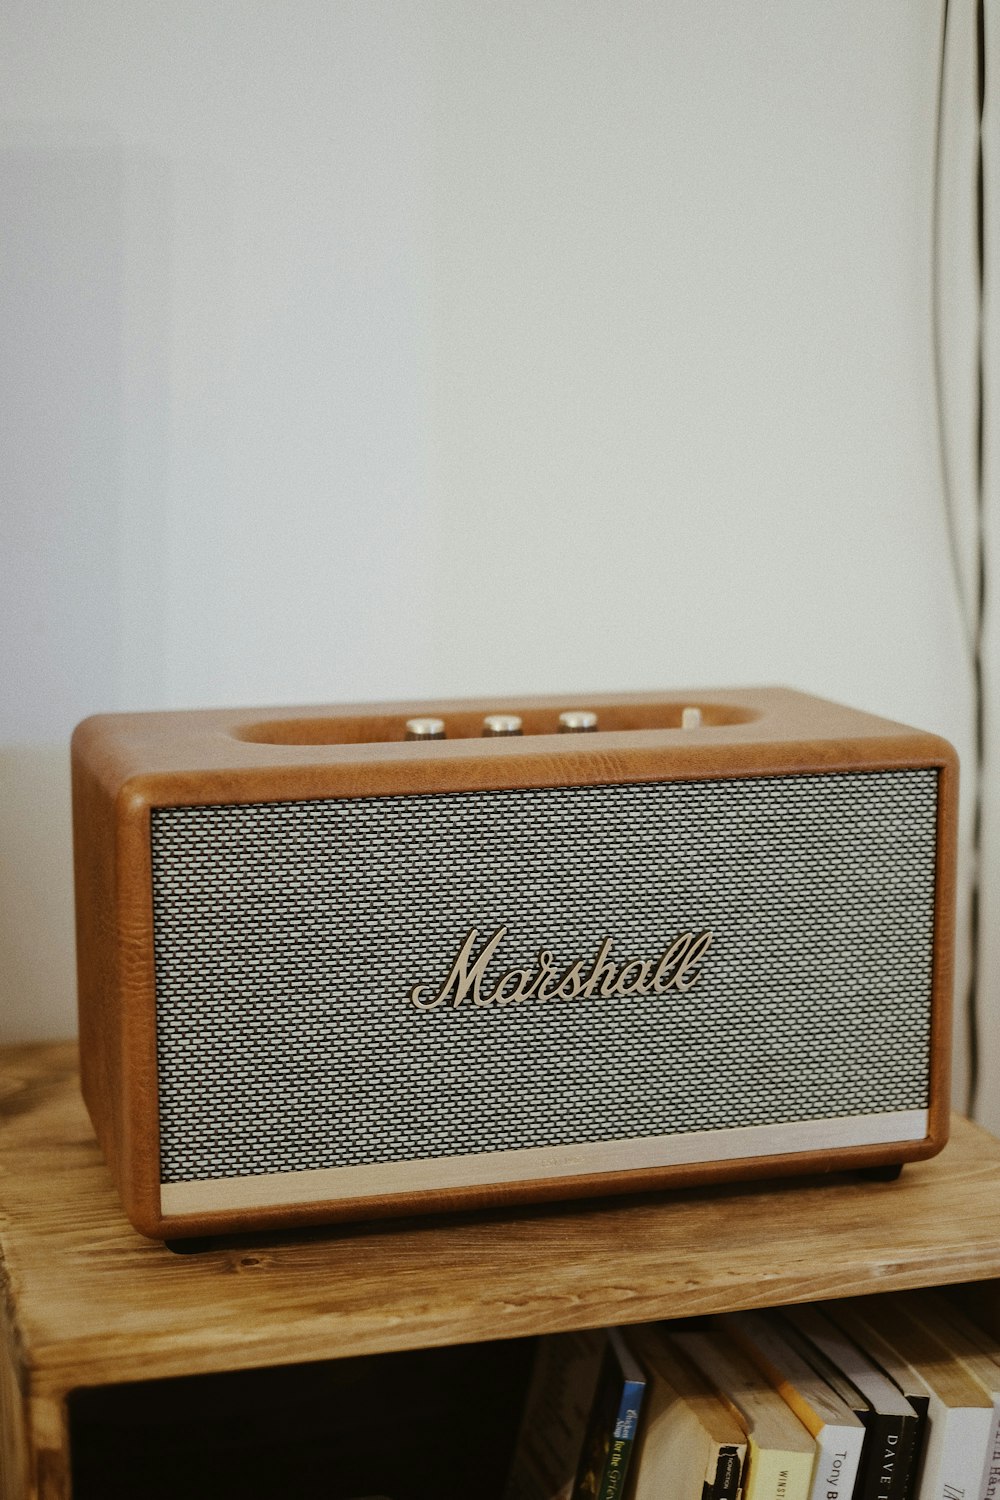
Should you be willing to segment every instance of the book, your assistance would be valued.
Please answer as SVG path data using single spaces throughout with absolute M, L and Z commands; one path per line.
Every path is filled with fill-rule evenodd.
M 857 1500 L 908 1500 L 914 1492 L 917 1469 L 918 1445 L 923 1433 L 918 1414 L 887 1375 L 868 1355 L 814 1306 L 783 1307 L 780 1314 L 839 1371 L 856 1393 L 856 1413 L 868 1429 L 855 1491 Z
M 732 1409 L 747 1434 L 748 1449 L 744 1480 L 744 1500 L 809 1500 L 816 1449 L 815 1440 L 761 1372 L 717 1326 L 705 1329 L 671 1328 L 670 1339 L 697 1365 Z
M 848 1399 L 819 1373 L 777 1318 L 757 1311 L 728 1314 L 716 1320 L 774 1387 L 816 1441 L 816 1460 L 812 1477 L 811 1500 L 852 1500 L 863 1452 L 865 1427 Z
M 917 1500 L 981 1500 L 981 1487 L 995 1426 L 993 1400 L 941 1341 L 909 1316 L 902 1303 L 891 1297 L 853 1299 L 824 1305 L 824 1311 L 887 1372 L 913 1407 L 926 1401 L 927 1431 L 916 1486 Z
M 607 1329 L 607 1340 L 584 1438 L 579 1466 L 572 1494 L 573 1500 L 618 1500 L 623 1495 L 646 1384 L 645 1374 L 625 1343 L 618 1329 Z
M 993 1402 L 994 1418 L 986 1467 L 982 1478 L 980 1500 L 1000 1500 L 1000 1341 L 986 1329 L 975 1324 L 958 1309 L 948 1297 L 939 1292 L 929 1291 L 922 1293 L 903 1293 L 894 1298 L 917 1321 L 945 1346 L 980 1385 Z
M 654 1325 L 627 1331 L 626 1340 L 646 1371 L 647 1384 L 642 1417 L 632 1461 L 634 1484 L 629 1500 L 739 1500 L 748 1441 L 742 1425 L 705 1376 L 672 1346 L 662 1330 Z
M 802 1332 L 777 1313 L 790 1341 L 807 1361 L 838 1394 L 859 1418 L 865 1429 L 861 1459 L 855 1482 L 852 1500 L 863 1500 L 873 1483 L 874 1455 L 885 1450 L 880 1445 L 884 1443 L 884 1436 L 873 1408 L 861 1393 L 819 1347 L 804 1336 Z M 914 1488 L 926 1427 L 926 1404 L 922 1403 L 913 1413 L 917 1423 L 910 1488 Z
M 585 1430 L 593 1401 L 606 1341 L 604 1329 L 587 1331 L 543 1336 L 538 1340 L 519 1431 L 504 1493 L 504 1500 L 570 1500 L 580 1460 Z

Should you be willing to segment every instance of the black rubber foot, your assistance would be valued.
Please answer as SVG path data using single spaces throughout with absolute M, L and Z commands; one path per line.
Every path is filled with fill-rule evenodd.
M 893 1182 L 899 1178 L 903 1169 L 903 1163 L 899 1163 L 858 1169 L 857 1174 L 862 1180 L 877 1182 Z
M 178 1255 L 189 1255 L 203 1253 L 215 1247 L 215 1241 L 209 1237 L 194 1237 L 186 1239 L 169 1239 L 164 1241 L 165 1248 Z

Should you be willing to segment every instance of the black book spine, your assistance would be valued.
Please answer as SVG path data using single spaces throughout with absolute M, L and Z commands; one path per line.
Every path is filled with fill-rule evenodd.
M 916 1414 L 916 1432 L 911 1461 L 909 1479 L 906 1492 L 907 1500 L 915 1500 L 925 1444 L 929 1435 L 929 1397 L 907 1393 L 907 1399 Z
M 869 1411 L 865 1424 L 867 1429 L 858 1479 L 854 1493 L 854 1500 L 910 1500 L 914 1489 L 919 1425 L 916 1413 L 908 1416 L 887 1415 Z

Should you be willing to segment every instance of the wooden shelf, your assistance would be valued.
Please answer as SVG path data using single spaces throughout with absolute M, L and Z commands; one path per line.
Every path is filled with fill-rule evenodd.
M 4 1461 L 10 1472 L 28 1463 L 36 1488 L 9 1486 L 3 1495 L 68 1495 L 66 1397 L 77 1388 L 521 1337 L 538 1333 L 1000 1276 L 1000 1141 L 960 1118 L 945 1153 L 930 1162 L 909 1165 L 897 1183 L 872 1183 L 841 1175 L 540 1208 L 244 1238 L 183 1255 L 135 1234 L 122 1214 L 79 1095 L 74 1045 L 11 1048 L 0 1054 L 3 1133 L 0 1148 L 0 1236 L 7 1315 L 4 1399 L 9 1413 L 24 1407 L 30 1460 L 10 1441 Z

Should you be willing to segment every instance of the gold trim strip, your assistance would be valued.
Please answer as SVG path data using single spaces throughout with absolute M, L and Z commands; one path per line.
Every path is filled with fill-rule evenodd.
M 166 1216 L 325 1202 L 475 1186 L 777 1155 L 792 1152 L 803 1154 L 877 1144 L 892 1144 L 924 1140 L 928 1134 L 928 1111 L 912 1109 L 871 1116 L 846 1117 L 563 1146 L 508 1151 L 202 1181 L 161 1184 L 161 1213 Z

